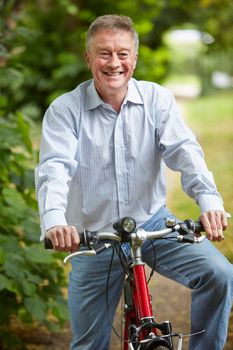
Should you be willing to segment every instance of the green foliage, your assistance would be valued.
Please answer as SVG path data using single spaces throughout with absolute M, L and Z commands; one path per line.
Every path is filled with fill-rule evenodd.
M 85 33 L 90 23 L 96 15 L 101 15 L 105 13 L 122 13 L 132 16 L 140 35 L 142 45 L 153 26 L 152 18 L 159 13 L 160 5 L 148 0 L 139 0 L 135 2 L 122 0 L 112 3 L 107 1 L 87 0 L 84 5 L 81 1 L 60 0 L 42 1 L 33 2 L 28 0 L 24 0 L 17 6 L 18 1 L 12 1 L 10 5 L 4 7 L 4 16 L 0 24 L 3 35 L 0 48 L 1 52 L 0 56 L 1 64 L 4 68 L 0 73 L 0 87 L 12 102 L 11 108 L 19 110 L 32 119 L 40 119 L 48 105 L 54 98 L 64 92 L 72 89 L 78 84 L 91 77 L 86 65 L 84 57 L 85 43 Z M 160 82 L 166 74 L 166 69 L 169 58 L 165 48 L 159 48 L 158 53 L 147 43 L 141 49 L 136 75 L 140 78 Z M 141 10 L 144 16 L 138 16 Z
M 140 64 L 139 64 L 135 74 L 135 77 L 140 80 L 148 80 L 156 82 L 163 80 L 166 75 L 168 63 L 170 59 L 170 56 L 167 49 L 162 47 L 156 50 L 156 51 L 151 49 L 147 46 L 143 45 L 140 46 L 139 55 L 139 60 Z M 148 73 L 149 70 L 149 74 Z
M 164 1 L 159 13 L 153 20 L 153 29 L 147 34 L 146 43 L 153 49 L 162 45 L 164 38 L 164 33 L 178 29 L 196 29 L 200 34 L 200 40 L 196 45 L 192 41 L 177 45 L 176 41 L 169 45 L 171 57 L 169 67 L 171 74 L 194 74 L 198 75 L 201 81 L 201 91 L 203 95 L 213 93 L 211 78 L 214 71 L 219 71 L 226 72 L 232 76 L 233 74 L 232 53 L 233 35 L 233 4 L 231 0 L 218 1 L 212 0 L 191 0 L 187 1 L 177 0 L 172 1 Z
M 163 38 L 165 32 L 177 26 L 188 25 L 196 28 L 201 31 L 211 33 L 215 38 L 215 47 L 222 48 L 231 45 L 232 11 L 231 12 L 232 2 L 225 0 L 221 3 L 216 1 L 190 0 L 185 2 L 181 0 L 171 1 L 135 0 L 120 0 L 113 3 L 106 0 L 88 0 L 84 3 L 79 0 L 54 0 L 34 1 L 26 0 L 20 1 L 3 1 L 2 10 L 3 14 L 0 24 L 0 32 L 2 32 L 0 36 L 0 63 L 5 69 L 0 71 L 0 87 L 8 95 L 12 102 L 11 108 L 20 110 L 26 115 L 34 119 L 40 119 L 51 100 L 65 91 L 73 89 L 76 85 L 90 77 L 84 58 L 85 33 L 90 23 L 96 16 L 108 13 L 118 13 L 131 16 L 134 21 L 139 34 L 142 46 L 136 71 L 136 77 L 161 83 L 168 73 L 168 67 L 175 55 L 168 55 L 168 48 L 164 45 Z M 180 69 L 185 69 L 191 64 L 189 59 L 188 64 L 181 64 Z M 228 29 L 224 32 L 220 30 L 221 26 Z M 5 65 L 6 62 L 10 63 L 7 70 Z M 191 65 L 195 67 L 195 61 Z
M 62 288 L 65 282 L 63 270 L 59 263 L 58 257 L 47 253 L 38 242 L 39 229 L 37 217 L 37 208 L 34 191 L 33 171 L 31 167 L 34 163 L 32 149 L 28 132 L 28 124 L 19 112 L 0 118 L 0 133 L 2 141 L 0 145 L 0 165 L 1 169 L 0 178 L 0 209 L 1 213 L 0 222 L 0 299 L 5 302 L 0 314 L 0 333 L 6 331 L 13 315 L 18 317 L 24 322 L 31 323 L 35 321 L 49 325 L 47 318 L 48 314 L 53 314 L 61 324 L 67 317 L 67 312 L 59 312 L 62 296 Z M 59 302 L 55 303 L 58 298 Z
M 21 35 L 28 37 L 27 30 L 20 29 L 17 35 L 15 27 L 11 28 L 10 24 L 14 23 L 14 14 L 5 22 L 1 21 L 1 28 L 5 35 L 1 39 L 2 50 L 0 58 L 1 69 L 0 78 L 1 83 L 0 108 L 0 166 L 1 170 L 0 175 L 0 296 L 1 303 L 0 322 L 0 349 L 26 349 L 26 347 L 18 337 L 12 335 L 10 327 L 13 318 L 17 318 L 21 322 L 30 325 L 34 323 L 43 324 L 52 329 L 63 324 L 67 317 L 66 303 L 62 291 L 66 281 L 63 268 L 60 263 L 61 256 L 57 254 L 48 254 L 39 242 L 39 230 L 37 207 L 34 190 L 34 171 L 35 157 L 30 136 L 30 130 L 33 124 L 28 117 L 18 110 L 17 105 L 25 92 L 23 87 L 25 76 L 22 72 L 27 68 L 15 61 L 16 48 L 21 39 Z M 12 2 L 5 7 L 6 12 L 10 12 Z M 53 322 L 48 320 L 53 316 Z
M 50 254 L 38 243 L 39 231 L 37 216 L 37 207 L 34 192 L 33 170 L 31 167 L 34 163 L 32 149 L 28 132 L 28 124 L 19 112 L 0 118 L 0 133 L 2 141 L 0 145 L 0 209 L 1 213 L 0 222 L 0 298 L 4 305 L 1 309 L 0 318 L 0 334 L 6 333 L 12 317 L 17 317 L 22 321 L 30 324 L 35 321 L 50 326 L 47 320 L 49 314 L 54 315 L 57 320 L 54 324 L 62 324 L 67 318 L 67 312 L 62 303 L 62 288 L 65 284 L 64 272 L 59 262 L 60 256 Z M 14 343 L 12 348 L 16 348 Z M 10 347 L 4 343 L 3 345 Z

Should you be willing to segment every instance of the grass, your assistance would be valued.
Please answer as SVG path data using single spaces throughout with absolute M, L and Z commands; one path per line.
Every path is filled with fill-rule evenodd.
M 230 121 L 233 124 L 233 92 L 220 92 L 220 93 L 188 101 L 185 103 L 186 109 L 187 107 L 188 118 L 193 125 L 198 127 L 201 131 L 203 128 L 206 133 L 209 127 L 214 128 L 218 127 L 219 123 Z
M 232 155 L 233 145 L 233 92 L 227 92 L 213 95 L 192 100 L 186 100 L 182 101 L 182 108 L 184 109 L 187 121 L 196 134 L 199 141 L 204 151 L 206 159 L 209 169 L 213 172 L 218 189 L 224 200 L 225 210 L 233 214 L 233 159 Z M 199 208 L 195 205 L 194 201 L 187 197 L 180 188 L 178 175 L 173 175 L 168 177 L 177 184 L 171 189 L 169 197 L 169 205 L 176 215 L 182 218 L 189 217 L 198 217 L 199 213 Z M 233 262 L 233 219 L 229 219 L 229 227 L 225 235 L 226 239 L 222 242 L 217 244 L 218 249 Z
M 176 94 L 178 94 L 182 91 L 187 93 L 190 89 L 191 87 L 192 93 L 193 94 L 198 95 L 201 89 L 201 83 L 199 78 L 195 75 L 191 75 L 171 74 L 163 83 L 163 85 Z
M 167 86 L 178 85 L 194 85 L 200 87 L 200 79 L 195 75 L 187 75 L 175 74 L 171 74 L 163 83 L 163 85 Z

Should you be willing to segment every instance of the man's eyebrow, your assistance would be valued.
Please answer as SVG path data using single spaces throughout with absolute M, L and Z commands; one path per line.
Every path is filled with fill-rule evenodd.
M 108 47 L 104 46 L 106 47 L 102 46 L 98 46 L 95 48 L 99 51 L 112 51 L 112 48 Z M 130 48 L 123 47 L 119 49 L 116 50 L 119 51 L 130 51 Z

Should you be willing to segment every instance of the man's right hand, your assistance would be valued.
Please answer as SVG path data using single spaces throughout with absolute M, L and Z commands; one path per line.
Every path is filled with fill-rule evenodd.
M 80 241 L 79 236 L 77 230 L 75 226 L 68 226 L 58 225 L 53 227 L 46 231 L 46 238 L 49 238 L 52 242 L 53 246 L 55 250 L 69 252 L 73 252 L 78 250 L 80 245 Z

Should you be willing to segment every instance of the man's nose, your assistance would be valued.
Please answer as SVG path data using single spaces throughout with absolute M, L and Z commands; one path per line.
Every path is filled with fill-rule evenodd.
M 109 61 L 109 65 L 112 67 L 116 67 L 119 66 L 120 62 L 119 58 L 117 54 L 112 54 Z

